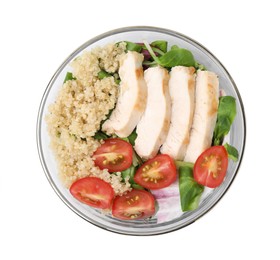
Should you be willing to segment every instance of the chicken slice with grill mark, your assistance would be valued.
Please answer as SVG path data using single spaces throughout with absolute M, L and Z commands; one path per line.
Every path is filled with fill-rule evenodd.
M 190 140 L 185 156 L 184 161 L 190 162 L 194 163 L 201 153 L 211 146 L 212 139 L 217 117 L 217 113 L 219 100 L 219 83 L 217 75 L 215 73 L 207 71 L 202 71 L 198 70 L 196 79 L 195 100 L 195 106 L 193 122 L 190 135 Z
M 169 75 L 167 70 L 161 67 L 153 67 L 146 70 L 144 74 L 144 77 L 147 84 L 148 93 L 146 109 L 136 129 L 137 137 L 135 141 L 135 149 L 139 156 L 145 159 L 153 158 L 158 152 L 160 147 L 164 142 L 166 138 L 169 128 L 170 124 L 171 108 L 171 103 L 168 83 L 169 79 Z
M 146 106 L 147 96 L 147 87 L 144 78 L 142 64 L 144 57 L 142 54 L 133 51 L 129 51 L 123 58 L 120 63 L 119 74 L 121 80 L 120 87 L 120 93 L 117 101 L 116 106 L 112 113 L 110 117 L 102 126 L 102 130 L 110 134 L 114 133 L 121 137 L 125 137 L 129 136 L 134 129 L 138 123 L 144 111 Z
M 169 131 L 165 142 L 161 148 L 161 153 L 170 155 L 173 159 L 178 160 L 183 160 L 186 152 L 187 146 L 189 143 L 190 130 L 192 125 L 193 119 L 194 110 L 195 86 L 195 69 L 192 67 L 177 66 L 172 68 L 170 75 L 169 86 L 172 107 L 171 112 L 171 122 Z

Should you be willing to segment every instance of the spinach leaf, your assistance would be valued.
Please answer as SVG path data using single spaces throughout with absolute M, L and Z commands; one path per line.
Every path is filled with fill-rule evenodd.
M 131 163 L 135 166 L 141 166 L 143 163 L 143 161 L 139 155 L 134 151 L 133 152 L 133 163 Z
M 127 41 L 125 41 L 126 45 L 126 50 L 129 51 L 127 50 L 131 51 L 135 51 L 140 53 L 142 50 L 142 46 L 136 43 L 131 42 Z
M 169 68 L 176 66 L 193 66 L 195 65 L 195 61 L 193 56 L 191 52 L 185 49 L 177 48 L 169 51 L 164 55 L 158 58 L 159 62 L 159 65 Z
M 133 146 L 135 145 L 135 141 L 137 137 L 136 128 L 135 128 L 131 134 L 127 137 L 130 144 Z
M 112 75 L 104 70 L 102 70 L 98 72 L 98 78 L 100 79 L 104 79 L 104 78 L 112 76 Z
M 145 41 L 144 40 L 144 44 L 154 60 L 155 61 L 161 66 L 163 67 L 170 68 L 172 67 L 181 65 L 182 66 L 193 66 L 195 65 L 195 61 L 193 56 L 191 52 L 185 49 L 180 48 L 176 46 L 172 46 L 172 49 L 163 55 L 159 57 L 157 57 L 149 44 Z
M 220 97 L 218 110 L 217 119 L 217 120 L 214 131 L 212 143 L 214 145 L 221 145 L 225 136 L 227 135 L 233 122 L 236 115 L 236 102 L 234 97 L 230 96 L 222 96 L 224 97 Z
M 134 183 L 134 180 L 133 179 L 136 172 L 136 167 L 132 166 L 131 167 L 121 172 L 122 179 L 125 180 L 127 177 L 129 180 L 129 182 L 133 181 Z
M 193 173 L 192 168 L 186 166 L 184 167 L 180 167 L 179 170 L 179 187 L 181 204 L 181 208 L 183 212 L 191 210 L 195 210 L 198 206 L 199 204 L 200 198 L 204 190 L 204 187 L 196 182 L 193 177 Z
M 135 144 L 135 140 L 137 137 L 136 130 L 135 130 L 127 137 L 120 138 L 123 140 L 127 142 L 129 142 L 133 147 Z
M 101 128 L 105 121 L 109 119 L 112 113 L 115 108 L 114 106 L 114 108 L 109 110 L 108 114 L 107 114 L 105 119 L 101 121 L 100 125 L 100 129 Z
M 105 134 L 105 133 L 100 130 L 98 131 L 97 131 L 93 137 L 94 139 L 99 140 L 104 140 L 109 138 L 109 136 Z
M 175 161 L 176 168 L 179 169 L 179 167 L 188 167 L 192 169 L 193 169 L 194 165 L 193 163 L 182 161 Z
M 196 70 L 200 70 L 204 71 L 208 69 L 204 66 L 204 65 L 197 62 L 195 62 L 195 66 L 194 66 Z
M 66 75 L 63 83 L 64 83 L 70 80 L 75 80 L 76 78 L 72 76 L 74 75 L 70 72 L 66 72 L 68 73 Z
M 102 80 L 103 79 L 108 77 L 112 77 L 110 76 L 114 77 L 114 79 L 115 83 L 119 85 L 121 81 L 118 74 L 116 73 L 113 75 L 109 73 L 104 70 L 102 70 L 98 72 L 98 79 Z
M 227 143 L 224 146 L 227 151 L 228 155 L 229 158 L 236 162 L 237 161 L 238 161 L 239 154 L 237 149 L 236 148 L 232 146 Z
M 171 48 L 171 50 L 179 49 L 180 48 L 176 45 L 172 45 Z
M 134 183 L 132 183 L 131 186 L 133 189 L 144 190 L 145 190 L 145 188 L 138 184 Z
M 130 183 L 132 188 L 137 189 L 144 189 L 143 187 L 136 183 L 135 184 L 134 177 L 134 176 L 136 172 L 136 167 L 132 165 L 131 167 L 121 172 L 122 179 L 125 180 L 128 178 L 128 179 Z
M 167 41 L 159 40 L 152 42 L 151 45 L 153 47 L 155 47 L 159 49 L 163 52 L 165 53 L 167 52 L 167 48 L 168 44 Z

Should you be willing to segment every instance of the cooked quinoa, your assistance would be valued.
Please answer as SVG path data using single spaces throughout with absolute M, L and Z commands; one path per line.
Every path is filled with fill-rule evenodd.
M 110 183 L 116 194 L 121 194 L 131 189 L 128 180 L 123 181 L 120 173 L 111 174 L 106 170 L 101 170 L 97 167 L 95 167 L 92 158 L 93 152 L 100 146 L 100 142 L 93 137 L 100 127 L 101 122 L 105 119 L 110 110 L 114 108 L 118 95 L 118 86 L 113 75 L 103 79 L 98 79 L 98 71 L 103 70 L 113 74 L 118 71 L 120 58 L 125 54 L 125 43 L 117 44 L 109 44 L 103 48 L 98 47 L 84 53 L 75 59 L 71 64 L 73 71 L 74 80 L 68 80 L 62 87 L 57 96 L 55 103 L 50 105 L 49 112 L 46 119 L 51 140 L 51 147 L 53 150 L 57 161 L 59 174 L 64 184 L 68 187 L 76 180 L 87 176 L 96 176 Z

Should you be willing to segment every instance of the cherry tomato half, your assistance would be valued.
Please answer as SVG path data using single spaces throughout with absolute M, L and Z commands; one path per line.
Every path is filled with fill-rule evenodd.
M 213 188 L 218 187 L 223 181 L 225 177 L 228 165 L 228 155 L 226 149 L 222 146 L 213 146 L 204 151 L 198 158 L 195 163 L 194 168 L 194 178 L 198 183 L 208 187 Z
M 121 139 L 115 138 L 111 138 L 106 140 L 105 140 L 103 144 L 94 152 L 93 157 L 95 165 L 99 167 L 101 169 L 108 169 L 109 172 L 115 172 L 122 171 L 130 167 L 132 163 L 133 155 L 133 149 L 131 144 Z
M 70 188 L 70 192 L 75 198 L 81 202 L 93 207 L 97 208 L 106 209 L 110 209 L 111 207 L 114 196 L 114 192 L 110 184 L 106 182 L 99 178 L 93 177 L 86 177 L 76 181 L 72 184 Z
M 177 173 L 175 164 L 172 158 L 168 155 L 164 154 L 160 154 L 149 160 L 144 163 L 137 171 L 134 177 L 134 181 L 145 188 L 150 189 L 158 189 L 163 188 L 168 186 L 176 180 Z
M 114 199 L 112 209 L 112 215 L 117 218 L 125 220 L 130 220 L 141 219 L 146 218 L 152 216 L 155 212 L 155 200 L 152 194 L 151 193 L 144 190 L 133 190 L 121 196 L 118 196 Z

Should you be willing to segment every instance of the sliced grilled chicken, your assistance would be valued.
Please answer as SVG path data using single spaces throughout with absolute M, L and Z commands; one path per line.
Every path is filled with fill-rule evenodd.
M 155 67 L 145 70 L 144 77 L 146 81 L 148 90 L 147 105 L 144 113 L 136 129 L 137 135 L 135 142 L 135 149 L 138 154 L 145 159 L 151 158 L 155 156 L 159 150 L 160 146 L 164 143 L 169 129 L 170 124 L 171 108 L 171 103 L 168 85 L 169 77 L 168 71 L 161 67 Z
M 171 113 L 171 122 L 169 131 L 165 142 L 161 148 L 161 153 L 169 155 L 176 160 L 183 160 L 186 152 L 187 146 L 189 143 L 190 130 L 192 125 L 193 119 L 194 110 L 195 86 L 195 74 L 194 76 L 195 69 L 192 67 L 188 67 L 178 66 L 172 68 L 170 75 L 169 88 L 171 99 L 172 108 Z
M 134 129 L 138 123 L 144 111 L 146 106 L 147 94 L 147 87 L 144 78 L 142 64 L 144 57 L 143 55 L 133 51 L 129 51 L 123 58 L 120 62 L 119 74 L 121 81 L 120 88 L 120 92 L 115 109 L 113 110 L 112 114 L 108 120 L 102 125 L 102 130 L 110 134 L 114 133 L 121 137 L 125 137 L 129 136 Z
M 198 71 L 196 81 L 195 106 L 194 116 L 190 136 L 190 141 L 186 153 L 184 160 L 185 161 L 194 163 L 200 154 L 205 150 L 211 146 L 212 137 L 217 117 L 218 104 L 219 92 L 219 83 L 217 75 L 215 73 L 207 71 Z

